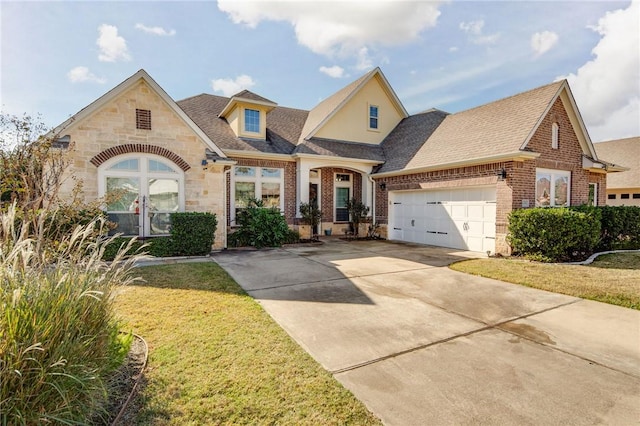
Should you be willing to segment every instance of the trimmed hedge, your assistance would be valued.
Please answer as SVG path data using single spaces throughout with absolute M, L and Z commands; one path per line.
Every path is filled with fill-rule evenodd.
M 135 241 L 126 254 L 131 255 L 138 253 L 147 253 L 152 256 L 158 257 L 207 255 L 211 252 L 211 248 L 215 238 L 215 233 L 217 226 L 216 214 L 191 212 L 182 212 L 170 214 L 171 223 L 170 236 L 149 238 L 144 241 Z M 117 237 L 106 247 L 102 260 L 112 261 L 120 246 L 127 244 L 133 237 Z
M 215 238 L 215 233 L 217 226 L 217 219 L 215 214 L 194 212 L 181 212 L 170 214 L 171 224 L 171 231 L 170 231 L 172 247 L 174 255 L 184 256 L 203 255 L 209 254 Z
M 540 260 L 549 261 L 559 261 L 585 258 L 595 252 L 624 249 L 640 249 L 640 207 L 632 206 L 584 206 L 564 208 L 537 208 L 517 210 L 511 213 L 509 220 L 509 240 L 515 254 L 520 254 Z
M 523 255 L 538 260 L 551 262 L 585 258 L 592 253 L 600 239 L 601 227 L 599 218 L 595 211 L 577 211 L 566 208 L 532 208 L 515 210 L 509 215 L 509 230 L 508 241 L 511 245 L 515 254 Z

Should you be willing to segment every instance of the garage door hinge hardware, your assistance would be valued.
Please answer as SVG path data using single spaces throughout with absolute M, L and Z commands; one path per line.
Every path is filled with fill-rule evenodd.
M 437 233 L 439 234 L 443 234 L 444 235 L 449 234 L 446 232 L 442 232 L 438 231 Z
M 400 205 L 403 203 L 397 202 L 392 203 L 395 205 Z

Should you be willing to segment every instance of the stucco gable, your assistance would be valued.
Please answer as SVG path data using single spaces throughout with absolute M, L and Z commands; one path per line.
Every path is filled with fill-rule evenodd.
M 128 92 L 141 90 L 145 91 L 145 95 L 157 97 L 166 108 L 174 114 L 194 135 L 202 144 L 202 148 L 211 150 L 221 157 L 227 157 L 224 153 L 193 121 L 161 87 L 151 78 L 147 72 L 142 69 L 75 114 L 58 126 L 52 130 L 52 134 L 61 136 L 73 132 L 77 127 L 82 125 L 97 114 L 105 112 L 111 104 L 115 102 Z M 141 104 L 139 108 L 145 108 Z
M 392 88 L 379 68 L 376 68 L 343 88 L 320 103 L 310 111 L 301 134 L 298 144 L 315 137 L 326 139 L 379 144 L 390 131 L 404 118 L 409 115 Z M 380 132 L 367 132 L 367 126 L 368 114 L 367 103 L 381 107 Z M 357 123 L 363 123 L 360 127 Z

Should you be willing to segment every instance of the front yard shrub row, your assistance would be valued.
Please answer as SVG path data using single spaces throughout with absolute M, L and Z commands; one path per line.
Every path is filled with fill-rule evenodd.
M 562 261 L 584 259 L 595 252 L 622 249 L 640 249 L 640 207 L 630 206 L 581 206 L 566 208 L 537 208 L 516 210 L 510 214 L 508 240 L 515 254 L 521 254 L 537 260 L 548 261 Z
M 199 256 L 209 254 L 214 241 L 217 224 L 216 214 L 195 212 L 180 212 L 170 214 L 171 225 L 169 237 L 158 237 L 150 238 L 144 241 L 134 240 L 129 247 L 127 253 L 131 255 L 137 253 L 144 252 L 156 257 L 183 256 Z M 103 260 L 112 260 L 120 247 L 129 243 L 132 237 L 117 237 L 105 249 Z
M 601 227 L 601 233 L 600 240 L 595 250 L 602 251 L 624 249 L 640 249 L 640 207 L 636 206 L 616 206 L 584 207 L 575 207 L 575 209 L 588 210 L 595 210 L 600 213 Z
M 563 261 L 587 256 L 592 253 L 599 241 L 601 229 L 600 223 L 593 212 L 580 212 L 565 208 L 534 208 L 514 210 L 510 215 L 508 240 L 512 247 L 515 254 L 521 254 L 542 261 Z
M 109 240 L 99 242 L 95 236 L 96 229 L 104 229 L 106 225 L 103 217 L 78 227 L 58 240 L 58 254 L 53 263 L 44 254 L 49 242 L 43 235 L 49 231 L 45 225 L 38 227 L 40 233 L 28 234 L 26 222 L 21 229 L 16 229 L 16 211 L 15 206 L 0 215 L 0 337 L 0 425 L 59 424 L 84 424 L 88 418 L 104 413 L 107 391 L 107 379 L 122 362 L 128 351 L 131 339 L 119 335 L 119 323 L 115 320 L 113 308 L 113 293 L 117 286 L 132 282 L 129 273 L 134 258 L 106 266 L 100 259 Z M 123 251 L 115 254 L 116 260 L 123 260 Z

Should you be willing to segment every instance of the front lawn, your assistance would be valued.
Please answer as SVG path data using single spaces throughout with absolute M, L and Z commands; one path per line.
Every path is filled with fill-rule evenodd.
M 449 266 L 454 270 L 545 290 L 598 301 L 640 310 L 640 253 L 624 253 L 599 256 L 593 264 L 587 266 L 555 264 L 548 264 L 510 258 L 499 258 L 477 259 L 459 262 Z
M 150 348 L 149 364 L 145 377 L 147 383 L 135 404 L 139 411 L 133 424 L 168 424 L 193 425 L 216 424 L 353 424 L 364 425 L 381 423 L 362 404 L 291 339 L 252 298 L 247 295 L 218 265 L 208 262 L 144 267 L 134 271 L 146 280 L 145 284 L 126 287 L 116 299 L 117 312 L 134 331 L 145 338 Z

